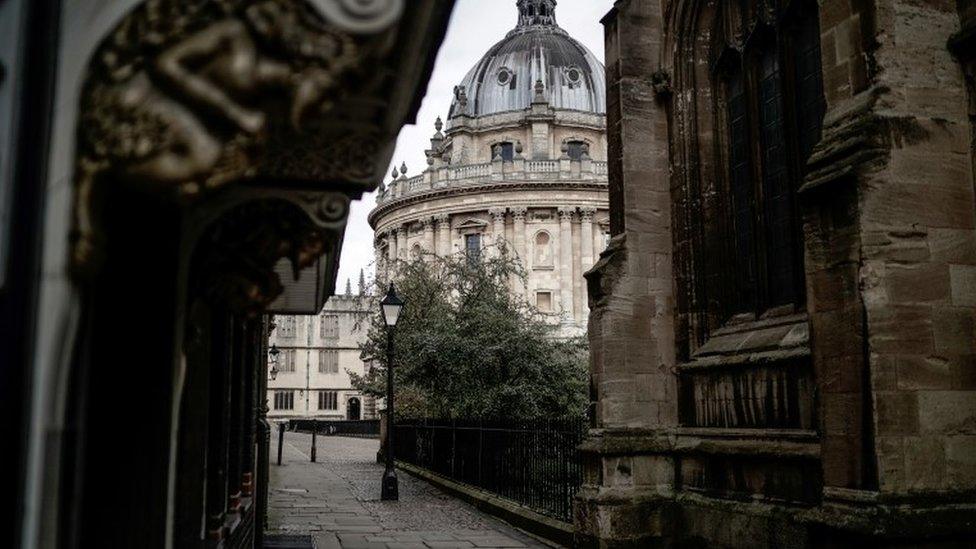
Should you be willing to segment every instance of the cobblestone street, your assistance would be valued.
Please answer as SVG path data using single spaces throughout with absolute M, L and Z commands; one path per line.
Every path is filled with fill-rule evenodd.
M 399 473 L 400 502 L 380 502 L 380 481 L 384 466 L 376 463 L 378 440 L 329 437 L 318 437 L 316 463 L 309 463 L 311 435 L 287 433 L 283 451 L 283 466 L 277 466 L 277 436 L 273 436 L 270 478 L 269 534 L 311 534 L 317 549 L 380 549 L 503 548 L 548 547 L 540 542 L 403 472 Z

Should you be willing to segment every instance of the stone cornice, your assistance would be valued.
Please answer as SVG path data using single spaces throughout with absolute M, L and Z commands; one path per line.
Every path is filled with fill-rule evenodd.
M 537 181 L 517 183 L 500 183 L 478 185 L 467 187 L 459 187 L 436 189 L 428 192 L 416 194 L 387 202 L 377 207 L 369 214 L 368 219 L 370 226 L 376 229 L 378 219 L 398 209 L 420 203 L 455 196 L 465 196 L 475 194 L 487 194 L 518 190 L 533 191 L 541 190 L 545 191 L 560 190 L 607 190 L 608 186 L 607 181 L 559 181 Z

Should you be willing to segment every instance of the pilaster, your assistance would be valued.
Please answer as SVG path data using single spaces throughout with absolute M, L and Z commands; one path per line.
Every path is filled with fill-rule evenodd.
M 515 252 L 523 266 L 528 266 L 528 261 L 526 243 L 526 224 L 527 208 L 523 207 L 512 208 L 513 228 Z M 516 276 L 513 285 L 516 290 L 520 295 L 524 295 L 526 290 L 524 283 Z
M 421 223 L 423 228 L 424 244 L 424 251 L 427 253 L 435 253 L 435 240 L 434 221 L 431 217 L 426 217 L 421 220 Z
M 448 257 L 451 253 L 450 217 L 449 214 L 439 214 L 434 217 L 434 221 L 437 227 L 437 254 L 442 257 Z
M 566 324 L 575 324 L 572 274 L 573 270 L 573 261 L 572 224 L 576 209 L 572 207 L 560 207 L 558 210 L 560 230 L 559 243 L 559 252 L 560 294 L 562 321 Z
M 593 230 L 593 220 L 597 208 L 589 207 L 580 208 L 580 219 L 581 223 L 580 232 L 581 254 L 581 272 L 585 273 L 591 269 L 594 265 Z M 585 319 L 589 314 L 588 298 L 585 294 L 581 301 L 581 316 Z

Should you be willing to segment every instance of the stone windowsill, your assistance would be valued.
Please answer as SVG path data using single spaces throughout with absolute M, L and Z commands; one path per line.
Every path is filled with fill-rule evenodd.
M 678 369 L 693 369 L 707 367 L 738 365 L 760 362 L 768 362 L 809 356 L 809 318 L 804 312 L 780 316 L 763 317 L 755 320 L 740 321 L 723 327 L 712 332 L 707 342 L 693 353 L 692 360 L 680 365 Z

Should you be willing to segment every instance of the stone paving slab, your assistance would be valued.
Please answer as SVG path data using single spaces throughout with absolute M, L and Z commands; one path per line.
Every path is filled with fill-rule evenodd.
M 311 435 L 286 433 L 282 466 L 271 463 L 269 509 L 269 534 L 312 534 L 318 549 L 463 549 L 486 548 L 534 548 L 553 547 L 539 541 L 405 473 L 399 473 L 400 502 L 380 501 L 380 481 L 384 467 L 374 462 L 380 442 L 369 439 L 317 437 L 317 464 L 309 463 Z M 273 437 L 271 455 L 277 457 L 277 437 Z

